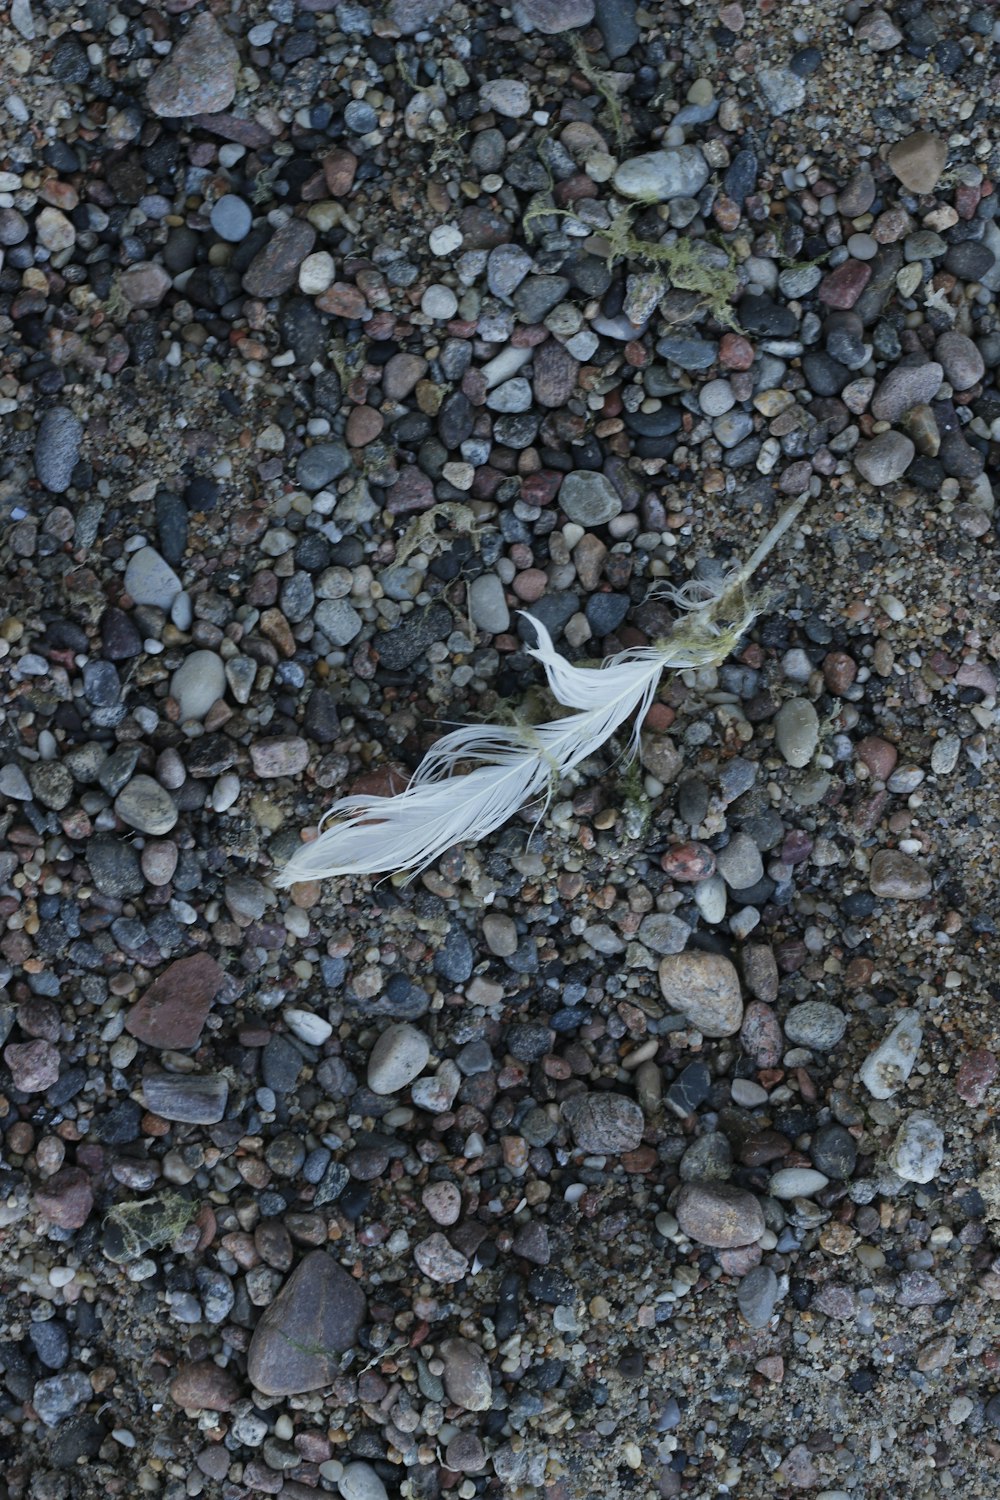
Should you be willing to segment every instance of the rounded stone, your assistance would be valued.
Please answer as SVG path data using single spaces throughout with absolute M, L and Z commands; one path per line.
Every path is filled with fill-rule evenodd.
M 829 1179 L 822 1173 L 812 1168 L 798 1167 L 782 1168 L 773 1174 L 769 1183 L 769 1193 L 780 1200 L 789 1200 L 800 1197 L 810 1197 L 828 1186 Z
M 739 1283 L 736 1294 L 738 1307 L 745 1321 L 753 1328 L 765 1328 L 771 1318 L 778 1295 L 779 1287 L 776 1274 L 771 1267 L 760 1265 L 748 1272 Z
M 787 764 L 795 768 L 803 768 L 809 764 L 817 748 L 819 737 L 819 719 L 815 708 L 809 700 L 801 698 L 792 698 L 783 703 L 775 719 L 775 738 L 778 749 Z
M 489 1368 L 482 1350 L 468 1340 L 460 1338 L 450 1338 L 441 1343 L 440 1354 L 444 1362 L 443 1381 L 448 1398 L 455 1404 L 469 1411 L 486 1411 L 492 1406 L 492 1387 Z
M 125 590 L 136 604 L 151 605 L 167 611 L 182 588 L 181 582 L 177 575 L 155 549 L 147 546 L 139 549 L 131 555 L 125 572 L 124 583 Z
M 173 674 L 170 685 L 170 694 L 178 702 L 182 720 L 202 720 L 216 702 L 224 696 L 226 687 L 225 669 L 221 658 L 208 649 L 191 653 Z
M 869 886 L 874 895 L 885 898 L 899 900 L 921 899 L 930 893 L 932 886 L 931 877 L 925 866 L 914 857 L 897 850 L 888 849 L 879 851 L 872 857 L 869 875 Z
M 644 1127 L 643 1112 L 636 1102 L 626 1096 L 610 1092 L 606 1093 L 591 1092 L 573 1096 L 563 1104 L 562 1113 L 578 1149 L 598 1154 L 618 1154 L 636 1149 L 640 1144 Z
M 683 953 L 668 955 L 661 959 L 658 972 L 661 993 L 668 1006 L 682 1014 L 705 1036 L 716 1038 L 732 1035 L 739 1031 L 743 1018 L 743 1004 L 738 974 L 732 962 L 724 955 L 696 950 L 690 950 Z
M 807 1001 L 792 1007 L 784 1021 L 784 1030 L 788 1039 L 797 1045 L 824 1052 L 836 1046 L 842 1038 L 846 1029 L 847 1019 L 843 1011 L 834 1005 L 823 1001 Z
M 620 514 L 622 508 L 620 498 L 610 480 L 598 471 L 578 470 L 567 475 L 560 486 L 558 501 L 569 520 L 587 528 L 605 524 Z
M 679 1226 L 685 1235 L 696 1243 L 719 1249 L 729 1249 L 753 1243 L 764 1233 L 765 1221 L 761 1206 L 753 1194 L 746 1190 L 722 1183 L 701 1184 L 687 1183 L 681 1187 L 674 1209 Z
M 35 471 L 41 484 L 52 493 L 64 493 L 70 487 L 73 470 L 77 462 L 83 431 L 81 423 L 67 407 L 55 407 L 46 412 L 39 425 L 34 450 Z
M 358 1461 L 347 1464 L 338 1481 L 338 1487 L 343 1500 L 387 1500 L 387 1492 L 384 1484 L 370 1464 Z
M 612 186 L 624 197 L 645 202 L 663 202 L 682 197 L 695 197 L 708 180 L 710 168 L 701 150 L 692 144 L 639 155 L 624 162 L 615 170 Z
M 253 217 L 251 208 L 243 199 L 234 194 L 225 194 L 216 201 L 211 210 L 210 219 L 213 230 L 224 240 L 231 243 L 239 243 L 247 237 L 252 226 Z
M 140 775 L 133 778 L 120 792 L 114 803 L 115 812 L 121 820 L 139 832 L 155 836 L 161 836 L 169 832 L 177 823 L 178 811 L 169 793 L 152 777 Z
M 888 1155 L 888 1165 L 902 1179 L 924 1185 L 933 1180 L 942 1165 L 944 1154 L 944 1134 L 942 1128 L 930 1114 L 923 1112 L 914 1112 L 906 1117 L 899 1129 Z
M 390 1026 L 379 1036 L 370 1054 L 367 1071 L 367 1085 L 377 1095 L 390 1095 L 408 1086 L 426 1067 L 430 1054 L 430 1047 L 426 1036 L 414 1026 L 401 1022 Z
M 880 434 L 856 450 L 855 464 L 861 476 L 873 485 L 880 487 L 898 480 L 908 469 L 915 455 L 916 449 L 911 439 L 904 434 L 891 430 Z

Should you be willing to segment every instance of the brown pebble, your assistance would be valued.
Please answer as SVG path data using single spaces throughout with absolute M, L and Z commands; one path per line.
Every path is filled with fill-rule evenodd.
M 181 1363 L 170 1387 L 170 1394 L 176 1404 L 188 1410 L 205 1410 L 223 1412 L 230 1411 L 240 1396 L 240 1384 L 233 1375 L 210 1360 Z
M 825 683 L 830 691 L 837 694 L 845 692 L 854 682 L 857 672 L 857 665 L 853 658 L 843 651 L 832 651 L 826 655 L 821 666 Z
M 856 745 L 857 757 L 866 767 L 874 778 L 881 781 L 886 781 L 894 769 L 898 759 L 896 747 L 889 742 L 877 736 L 867 736 Z

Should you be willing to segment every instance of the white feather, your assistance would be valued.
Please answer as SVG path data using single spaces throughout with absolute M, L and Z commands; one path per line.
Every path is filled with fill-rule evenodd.
M 801 508 L 801 501 L 782 517 L 744 567 L 731 571 L 716 583 L 692 582 L 669 593 L 677 606 L 691 613 L 664 642 L 615 654 L 596 668 L 573 666 L 557 653 L 546 627 L 528 614 L 539 639 L 528 651 L 542 665 L 550 691 L 562 705 L 577 711 L 536 726 L 465 725 L 448 732 L 430 748 L 404 792 L 392 797 L 353 795 L 338 799 L 323 817 L 317 839 L 302 846 L 274 878 L 278 887 L 350 874 L 417 873 L 457 844 L 476 842 L 499 828 L 526 804 L 544 797 L 542 813 L 558 780 L 597 750 L 634 714 L 629 747 L 634 752 L 663 670 L 702 666 L 723 659 L 754 618 L 760 607 L 743 595 L 746 581 Z

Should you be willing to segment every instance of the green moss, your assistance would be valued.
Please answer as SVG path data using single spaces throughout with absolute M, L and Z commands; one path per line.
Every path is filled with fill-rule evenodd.
M 703 239 L 679 238 L 671 242 L 646 241 L 636 236 L 632 229 L 632 217 L 638 205 L 630 204 L 615 213 L 609 228 L 601 232 L 609 247 L 609 262 L 612 266 L 620 261 L 641 261 L 662 268 L 666 283 L 675 288 L 697 293 L 719 323 L 736 330 L 738 326 L 731 304 L 740 289 L 734 254 L 728 245 L 715 245 Z
M 620 156 L 624 151 L 628 138 L 623 115 L 621 97 L 618 91 L 619 86 L 627 83 L 628 75 L 598 69 L 591 61 L 578 35 L 574 34 L 571 40 L 571 48 L 575 64 L 603 101 L 603 114 Z
M 446 549 L 449 539 L 437 533 L 436 524 L 438 520 L 446 521 L 453 533 L 468 535 L 478 547 L 478 540 L 485 528 L 479 525 L 471 508 L 459 502 L 440 502 L 418 515 L 410 524 L 396 548 L 395 563 L 403 563 L 418 550 L 430 556 L 435 552 Z

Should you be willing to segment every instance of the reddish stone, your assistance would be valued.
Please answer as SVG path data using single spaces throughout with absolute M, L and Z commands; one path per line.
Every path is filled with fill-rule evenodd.
M 896 747 L 889 742 L 877 736 L 867 736 L 859 742 L 856 748 L 857 757 L 866 767 L 874 778 L 881 781 L 886 781 L 895 767 L 898 759 Z
M 781 1058 L 783 1039 L 780 1025 L 772 1007 L 760 1001 L 753 1001 L 746 1006 L 740 1033 L 741 1043 L 757 1066 L 764 1068 L 774 1068 Z
M 556 498 L 563 476 L 560 472 L 543 469 L 524 477 L 521 489 L 521 498 L 527 504 L 535 506 L 544 506 L 549 504 Z
M 998 1062 L 996 1056 L 987 1049 L 980 1049 L 964 1055 L 958 1070 L 955 1087 L 958 1095 L 967 1105 L 976 1106 L 982 1104 L 998 1073 Z
M 232 1409 L 240 1394 L 240 1384 L 229 1371 L 221 1368 L 210 1360 L 181 1363 L 170 1387 L 170 1394 L 176 1404 L 188 1410 L 203 1410 L 226 1412 Z
M 353 447 L 363 447 L 374 441 L 380 434 L 384 425 L 383 417 L 376 408 L 361 404 L 352 409 L 346 422 L 345 435 L 348 444 Z
M 870 264 L 852 259 L 844 262 L 822 280 L 817 293 L 819 300 L 827 306 L 839 309 L 849 309 L 853 307 L 870 279 L 873 272 Z
M 736 371 L 750 370 L 754 359 L 754 348 L 747 338 L 739 334 L 727 332 L 719 342 L 719 363 L 724 368 Z
M 11 1043 L 4 1049 L 4 1057 L 10 1069 L 14 1088 L 25 1093 L 41 1093 L 58 1081 L 60 1060 L 58 1052 L 51 1042 L 40 1039 L 27 1043 Z M 12 957 L 6 948 L 7 956 Z
M 716 865 L 715 855 L 709 847 L 693 840 L 666 850 L 661 857 L 661 868 L 676 882 L 695 883 L 708 879 L 715 873 Z
M 87 1174 L 80 1167 L 68 1166 L 61 1169 L 36 1189 L 33 1200 L 35 1210 L 52 1224 L 65 1230 L 73 1230 L 83 1227 L 93 1207 L 93 1191 Z
M 337 148 L 326 155 L 322 162 L 322 168 L 327 188 L 331 196 L 336 198 L 345 195 L 352 187 L 358 164 L 357 158 L 349 151 L 343 148 Z
M 336 282 L 316 298 L 315 304 L 319 310 L 325 313 L 351 320 L 360 318 L 368 307 L 365 297 L 357 287 L 348 283 Z
M 398 479 L 386 490 L 386 508 L 391 515 L 401 515 L 427 510 L 434 502 L 434 489 L 432 480 L 415 465 L 409 465 L 401 471 Z
M 853 683 L 857 672 L 857 664 L 846 652 L 834 651 L 827 654 L 822 663 L 822 669 L 825 683 L 830 691 L 837 694 L 845 692 Z
M 152 984 L 132 1009 L 125 1023 L 126 1030 L 140 1041 L 159 1049 L 190 1049 L 197 1045 L 213 1000 L 225 978 L 224 972 L 215 960 L 207 954 L 202 953 L 173 962 Z

